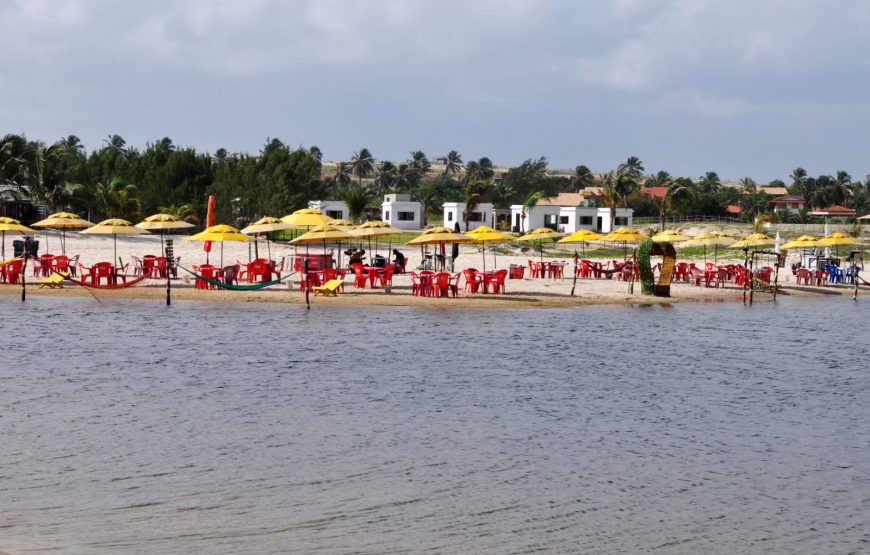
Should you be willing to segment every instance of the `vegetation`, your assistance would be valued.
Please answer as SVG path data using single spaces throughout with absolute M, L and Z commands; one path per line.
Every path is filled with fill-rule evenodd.
M 489 201 L 502 210 L 516 204 L 524 207 L 522 218 L 540 199 L 600 186 L 602 194 L 591 198 L 594 204 L 610 207 L 612 221 L 617 207 L 633 208 L 636 217 L 655 217 L 663 228 L 669 217 L 690 215 L 725 216 L 728 205 L 740 206 L 740 218 L 748 222 L 771 212 L 770 196 L 749 176 L 734 186 L 725 186 L 714 170 L 696 178 L 676 177 L 662 171 L 645 178 L 642 160 L 633 156 L 606 173 L 595 173 L 583 164 L 562 172 L 551 171 L 546 157 L 530 158 L 515 167 L 499 171 L 488 156 L 466 162 L 456 149 L 434 159 L 441 165 L 435 167 L 423 150 L 413 150 L 406 161 L 377 160 L 369 148 L 360 148 L 347 162 L 325 163 L 319 147 L 290 147 L 277 138 L 267 138 L 259 153 L 232 153 L 221 147 L 212 154 L 178 146 L 167 136 L 148 143 L 142 151 L 130 145 L 118 134 L 109 135 L 90 153 L 76 135 L 67 135 L 50 144 L 11 133 L 0 138 L 0 181 L 13 196 L 23 197 L 28 193 L 51 210 L 69 210 L 95 221 L 109 216 L 134 220 L 159 211 L 170 212 L 192 223 L 203 222 L 207 196 L 217 196 L 217 221 L 242 226 L 264 215 L 280 216 L 306 206 L 310 199 L 343 199 L 350 204 L 353 218 L 376 217 L 383 193 L 407 193 L 424 205 L 424 224 L 429 213 L 439 213 L 441 203 L 463 199 L 467 206 L 465 220 L 478 204 Z M 838 204 L 857 210 L 860 215 L 870 212 L 870 180 L 854 180 L 846 171 L 812 177 L 800 166 L 789 175 L 788 191 L 803 198 L 807 206 L 799 213 L 783 212 L 770 217 L 782 222 L 809 222 L 811 209 Z M 640 187 L 667 187 L 663 197 L 645 194 Z M 784 181 L 774 180 L 768 185 L 786 187 Z

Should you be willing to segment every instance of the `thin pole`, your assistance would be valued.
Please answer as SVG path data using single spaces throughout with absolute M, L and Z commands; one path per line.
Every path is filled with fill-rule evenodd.
M 571 292 L 570 294 L 573 298 L 575 291 L 577 280 L 578 255 L 576 251 L 576 246 L 575 248 L 575 252 L 573 257 L 574 261 L 574 274 Z
M 21 301 L 24 302 L 26 298 L 26 275 L 27 263 L 28 255 L 25 242 L 25 249 L 23 255 L 23 261 L 22 270 L 20 276 L 22 287 L 21 297 Z
M 744 250 L 744 257 L 745 255 L 744 264 L 744 270 L 743 291 L 743 303 L 746 304 L 747 300 L 747 290 L 748 268 L 748 248 Z
M 307 256 L 305 257 L 303 265 L 304 277 L 306 285 L 305 290 L 305 295 L 306 309 L 310 311 L 310 302 L 309 298 L 310 282 L 308 273 L 309 267 L 309 260 Z
M 778 274 L 780 266 L 780 258 L 778 254 L 775 265 L 774 280 L 773 289 L 772 293 L 774 302 L 778 292 Z
M 752 306 L 754 299 L 754 271 L 756 255 L 756 251 L 753 251 L 749 275 L 750 282 L 749 301 L 750 306 Z

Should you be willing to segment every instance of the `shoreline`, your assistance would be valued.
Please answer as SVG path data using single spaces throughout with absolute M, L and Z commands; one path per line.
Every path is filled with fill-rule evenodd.
M 738 287 L 706 288 L 682 283 L 672 284 L 671 297 L 646 296 L 639 293 L 640 284 L 635 282 L 635 294 L 628 294 L 626 282 L 606 280 L 578 280 L 575 295 L 570 297 L 571 279 L 556 280 L 550 287 L 558 290 L 543 292 L 510 291 L 500 295 L 462 293 L 456 298 L 417 297 L 411 294 L 410 286 L 396 285 L 390 294 L 381 289 L 356 289 L 351 285 L 345 285 L 345 292 L 332 297 L 310 295 L 311 306 L 379 306 L 472 309 L 492 308 L 535 309 L 555 309 L 606 305 L 671 304 L 677 302 L 742 301 L 743 289 Z M 171 299 L 179 301 L 257 303 L 305 305 L 305 296 L 291 281 L 291 287 L 284 286 L 271 290 L 249 291 L 197 290 L 190 284 L 172 284 Z M 121 299 L 165 302 L 166 292 L 165 285 L 143 285 L 117 290 L 88 289 L 74 284 L 67 284 L 61 289 L 40 288 L 37 283 L 28 281 L 26 295 L 39 297 L 94 298 L 99 301 Z M 780 284 L 780 295 L 798 297 L 853 296 L 854 287 L 834 286 L 821 287 Z M 0 295 L 7 298 L 21 297 L 21 286 L 0 284 Z M 756 293 L 756 300 L 771 299 L 770 293 Z M 859 299 L 862 292 L 870 294 L 866 287 L 859 290 Z

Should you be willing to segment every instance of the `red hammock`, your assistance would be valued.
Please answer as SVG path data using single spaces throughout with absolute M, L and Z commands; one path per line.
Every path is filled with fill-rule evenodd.
M 88 284 L 64 274 L 58 274 L 63 276 L 67 279 L 83 287 L 97 289 L 121 289 L 132 286 L 142 281 L 148 277 L 144 275 L 137 277 L 131 281 L 122 284 L 108 285 Z

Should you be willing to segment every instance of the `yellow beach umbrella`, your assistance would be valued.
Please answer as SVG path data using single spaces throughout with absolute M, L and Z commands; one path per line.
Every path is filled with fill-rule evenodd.
M 255 235 L 265 234 L 267 242 L 267 250 L 269 259 L 271 259 L 271 251 L 270 246 L 269 233 L 294 229 L 298 229 L 295 225 L 284 222 L 277 218 L 266 216 L 254 222 L 241 230 L 242 234 Z M 258 242 L 255 238 L 255 257 L 259 259 L 258 248 Z
M 474 242 L 482 243 L 483 265 L 483 270 L 485 273 L 485 247 L 487 243 L 505 243 L 513 241 L 515 237 L 500 232 L 488 226 L 483 225 L 465 234 L 469 237 L 472 238 Z M 494 264 L 495 262 L 495 252 L 494 250 Z
M 242 233 L 237 229 L 231 226 L 223 224 L 219 224 L 208 228 L 197 234 L 190 236 L 187 240 L 202 241 L 213 241 L 221 243 L 221 267 L 223 264 L 223 242 L 227 241 L 238 242 L 242 242 L 255 241 L 254 237 Z
M 406 243 L 406 245 L 420 245 L 421 247 L 425 245 L 440 245 L 441 255 L 446 262 L 446 254 L 444 246 L 447 244 L 459 244 L 473 242 L 473 239 L 454 230 L 446 227 L 438 226 L 426 230 L 416 237 Z
M 565 237 L 567 234 L 550 229 L 545 227 L 541 227 L 531 231 L 515 239 L 515 241 L 530 242 L 539 242 L 541 260 L 543 263 L 543 241 L 548 239 L 554 242 L 558 239 Z
M 401 230 L 395 228 L 383 221 L 368 221 L 353 228 L 349 231 L 350 235 L 358 239 L 367 238 L 369 243 L 370 251 L 371 249 L 371 239 L 375 237 L 380 237 L 389 236 L 401 233 Z M 391 248 L 391 239 L 388 245 L 388 249 Z M 377 251 L 377 242 L 374 247 Z
M 652 236 L 651 240 L 655 242 L 678 242 L 689 241 L 691 237 L 683 235 L 678 232 L 674 230 L 666 230 Z
M 557 241 L 559 243 L 581 243 L 581 248 L 585 257 L 585 247 L 588 242 L 595 241 L 599 241 L 603 239 L 602 235 L 586 229 L 581 229 Z M 576 248 L 575 250 L 575 256 L 576 254 Z
M 744 248 L 755 247 L 774 244 L 775 240 L 761 233 L 754 233 L 730 245 L 728 248 Z
M 709 246 L 714 246 L 714 263 L 718 262 L 718 246 L 729 246 L 734 243 L 734 239 L 728 236 L 724 232 L 716 231 L 712 232 L 701 232 L 689 240 L 682 243 L 681 247 L 687 247 L 702 246 L 704 249 L 704 259 L 706 264 L 706 248 Z
M 335 219 L 327 222 L 326 224 L 336 228 L 341 229 L 345 231 L 348 231 L 354 227 L 354 223 L 349 220 L 343 219 Z
M 838 255 L 838 247 L 841 245 L 852 245 L 861 244 L 861 239 L 854 237 L 842 232 L 837 232 L 829 235 L 824 238 L 817 241 L 817 246 L 826 247 L 835 246 L 837 255 Z
M 619 242 L 623 242 L 624 252 L 624 257 L 627 257 L 627 243 L 639 243 L 649 239 L 648 236 L 633 228 L 627 227 L 621 227 L 605 235 L 602 240 L 604 241 Z
M 785 243 L 780 247 L 783 249 L 806 248 L 816 247 L 819 240 L 810 235 L 803 235 L 791 241 Z
M 169 214 L 157 213 L 146 218 L 134 226 L 138 228 L 149 231 L 159 231 L 161 243 L 161 254 L 165 254 L 164 249 L 164 240 L 163 235 L 167 232 L 171 232 L 183 229 L 189 229 L 196 226 L 192 223 L 186 222 L 173 215 Z
M 282 217 L 280 220 L 285 223 L 291 224 L 297 228 L 304 228 L 308 229 L 328 223 L 332 218 L 325 215 L 320 211 L 315 209 L 300 209 L 287 216 Z
M 324 224 L 314 228 L 302 235 L 290 241 L 291 244 L 306 244 L 306 254 L 308 245 L 312 243 L 323 243 L 324 253 L 326 255 L 326 243 L 332 241 L 340 243 L 353 238 L 347 231 L 340 229 L 336 227 Z
M 108 219 L 80 232 L 81 234 L 106 235 L 113 235 L 113 250 L 114 254 L 112 262 L 113 266 L 118 259 L 117 254 L 117 235 L 135 235 L 147 233 L 149 232 L 135 226 L 129 221 L 121 219 Z
M 60 212 L 51 215 L 40 221 L 31 225 L 34 227 L 40 227 L 59 230 L 61 231 L 61 238 L 62 254 L 65 254 L 65 234 L 66 230 L 81 230 L 93 226 L 93 223 L 79 217 L 78 215 L 66 212 Z
M 0 217 L 0 233 L 2 233 L 2 254 L 0 254 L 0 260 L 5 260 L 5 232 L 16 233 L 23 235 L 33 235 L 37 233 L 36 231 L 31 229 L 28 227 L 23 225 L 17 220 L 7 217 Z

